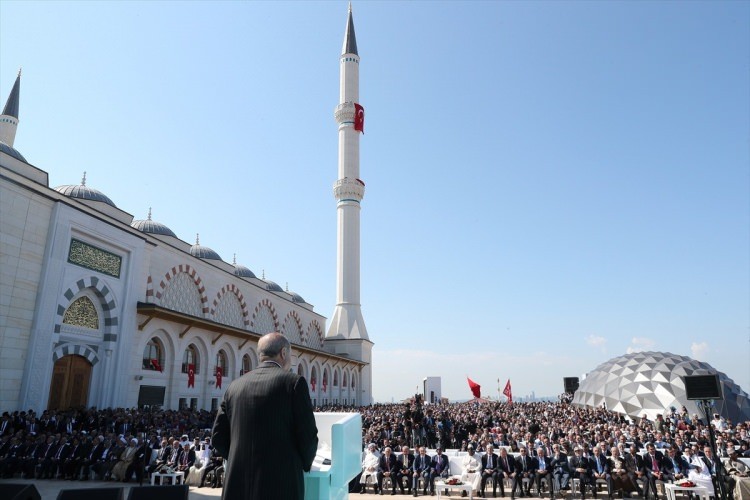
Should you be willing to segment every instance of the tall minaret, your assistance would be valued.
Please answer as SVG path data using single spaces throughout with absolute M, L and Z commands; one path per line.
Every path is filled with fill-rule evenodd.
M 20 82 L 21 72 L 20 68 L 18 74 L 0 118 L 0 141 L 13 148 L 18 122 L 20 91 Z
M 359 61 L 352 14 L 350 3 L 346 29 L 340 63 L 340 103 L 335 109 L 334 115 L 338 126 L 339 141 L 338 156 L 338 179 L 334 184 L 334 195 L 337 201 L 337 302 L 325 340 L 336 352 L 368 363 L 361 370 L 356 386 L 356 404 L 368 405 L 372 402 L 371 358 L 372 344 L 369 340 L 360 306 L 360 210 L 365 188 L 364 183 L 360 178 L 359 159 L 359 140 L 364 127 L 364 110 L 359 103 Z

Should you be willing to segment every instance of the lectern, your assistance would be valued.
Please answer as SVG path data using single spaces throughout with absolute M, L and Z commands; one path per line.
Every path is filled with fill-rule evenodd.
M 310 472 L 305 474 L 305 500 L 343 500 L 348 498 L 348 484 L 361 470 L 362 432 L 361 413 L 314 413 L 318 432 L 319 445 L 318 451 Z

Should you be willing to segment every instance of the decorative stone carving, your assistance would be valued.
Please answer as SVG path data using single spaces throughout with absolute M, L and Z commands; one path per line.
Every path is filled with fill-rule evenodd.
M 220 300 L 214 313 L 214 321 L 241 329 L 245 328 L 243 311 L 239 299 L 232 293 L 225 293 Z
M 89 244 L 76 239 L 71 239 L 68 262 L 78 265 L 82 267 L 103 273 L 116 278 L 120 278 L 122 257 L 107 251 L 98 248 Z
M 358 179 L 344 178 L 336 181 L 334 183 L 333 189 L 335 198 L 339 201 L 353 201 L 360 202 L 364 196 L 365 188 L 364 183 Z
M 300 326 L 299 321 L 293 311 L 285 318 L 282 331 L 289 341 L 294 344 L 301 344 L 301 330 Z
M 336 106 L 334 113 L 335 120 L 338 124 L 347 123 L 353 123 L 355 114 L 355 107 L 353 102 L 346 102 L 340 104 Z
M 193 279 L 187 273 L 183 272 L 177 274 L 170 280 L 169 284 L 164 290 L 161 296 L 161 305 L 169 309 L 198 317 L 202 317 L 202 312 L 203 308 L 201 299 L 201 295 Z
M 63 319 L 63 324 L 78 326 L 93 329 L 99 329 L 99 320 L 97 311 L 95 306 L 89 297 L 85 296 L 81 296 L 72 303 L 70 305 L 65 312 Z
M 265 304 L 261 304 L 254 315 L 252 323 L 253 329 L 256 333 L 264 334 L 276 331 L 276 324 L 273 313 L 268 305 Z

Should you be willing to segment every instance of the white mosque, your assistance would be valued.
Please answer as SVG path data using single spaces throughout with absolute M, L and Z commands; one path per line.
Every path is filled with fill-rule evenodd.
M 4 411 L 82 406 L 113 407 L 160 405 L 169 408 L 216 408 L 229 382 L 258 366 L 257 341 L 265 332 L 280 331 L 292 342 L 294 370 L 308 379 L 313 404 L 371 404 L 371 348 L 360 307 L 360 204 L 365 192 L 359 172 L 359 142 L 365 113 L 359 102 L 359 58 L 350 8 L 340 62 L 341 80 L 340 103 L 335 109 L 339 138 L 338 180 L 333 184 L 338 216 L 337 275 L 337 305 L 327 330 L 325 319 L 297 293 L 291 292 L 233 260 L 230 264 L 196 238 L 194 245 L 182 240 L 166 225 L 152 219 L 137 220 L 103 193 L 87 185 L 85 174 L 80 184 L 49 187 L 47 172 L 31 164 L 13 147 L 19 119 L 20 71 L 0 118 L 0 408 Z

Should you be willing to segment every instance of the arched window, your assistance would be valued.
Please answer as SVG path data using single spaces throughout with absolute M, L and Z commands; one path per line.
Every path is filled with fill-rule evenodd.
M 310 383 L 310 385 L 312 392 L 316 392 L 317 386 L 317 371 L 315 366 L 313 366 L 311 370 Z
M 351 380 L 351 388 L 354 389 L 355 389 L 355 377 L 356 376 L 352 375 Z
M 343 374 L 342 387 L 344 388 L 348 387 L 348 372 L 344 370 Z
M 200 360 L 198 354 L 198 350 L 194 344 L 190 344 L 186 349 L 183 356 L 182 373 L 189 373 L 189 365 L 193 365 L 194 373 L 199 375 L 200 371 Z
M 333 385 L 334 387 L 338 387 L 339 383 L 338 382 L 338 369 L 334 370 L 333 381 Z
M 252 369 L 252 363 L 249 354 L 245 354 L 242 359 L 242 367 L 240 376 L 251 371 Z
M 302 364 L 299 364 L 297 368 L 297 372 L 298 376 L 300 376 L 304 377 L 304 370 Z
M 144 349 L 142 363 L 142 369 L 163 372 L 164 368 L 164 349 L 160 340 L 154 337 L 149 340 Z
M 228 376 L 227 371 L 227 356 L 224 350 L 220 350 L 216 356 L 216 363 L 214 371 L 215 376 L 220 368 L 222 376 Z

